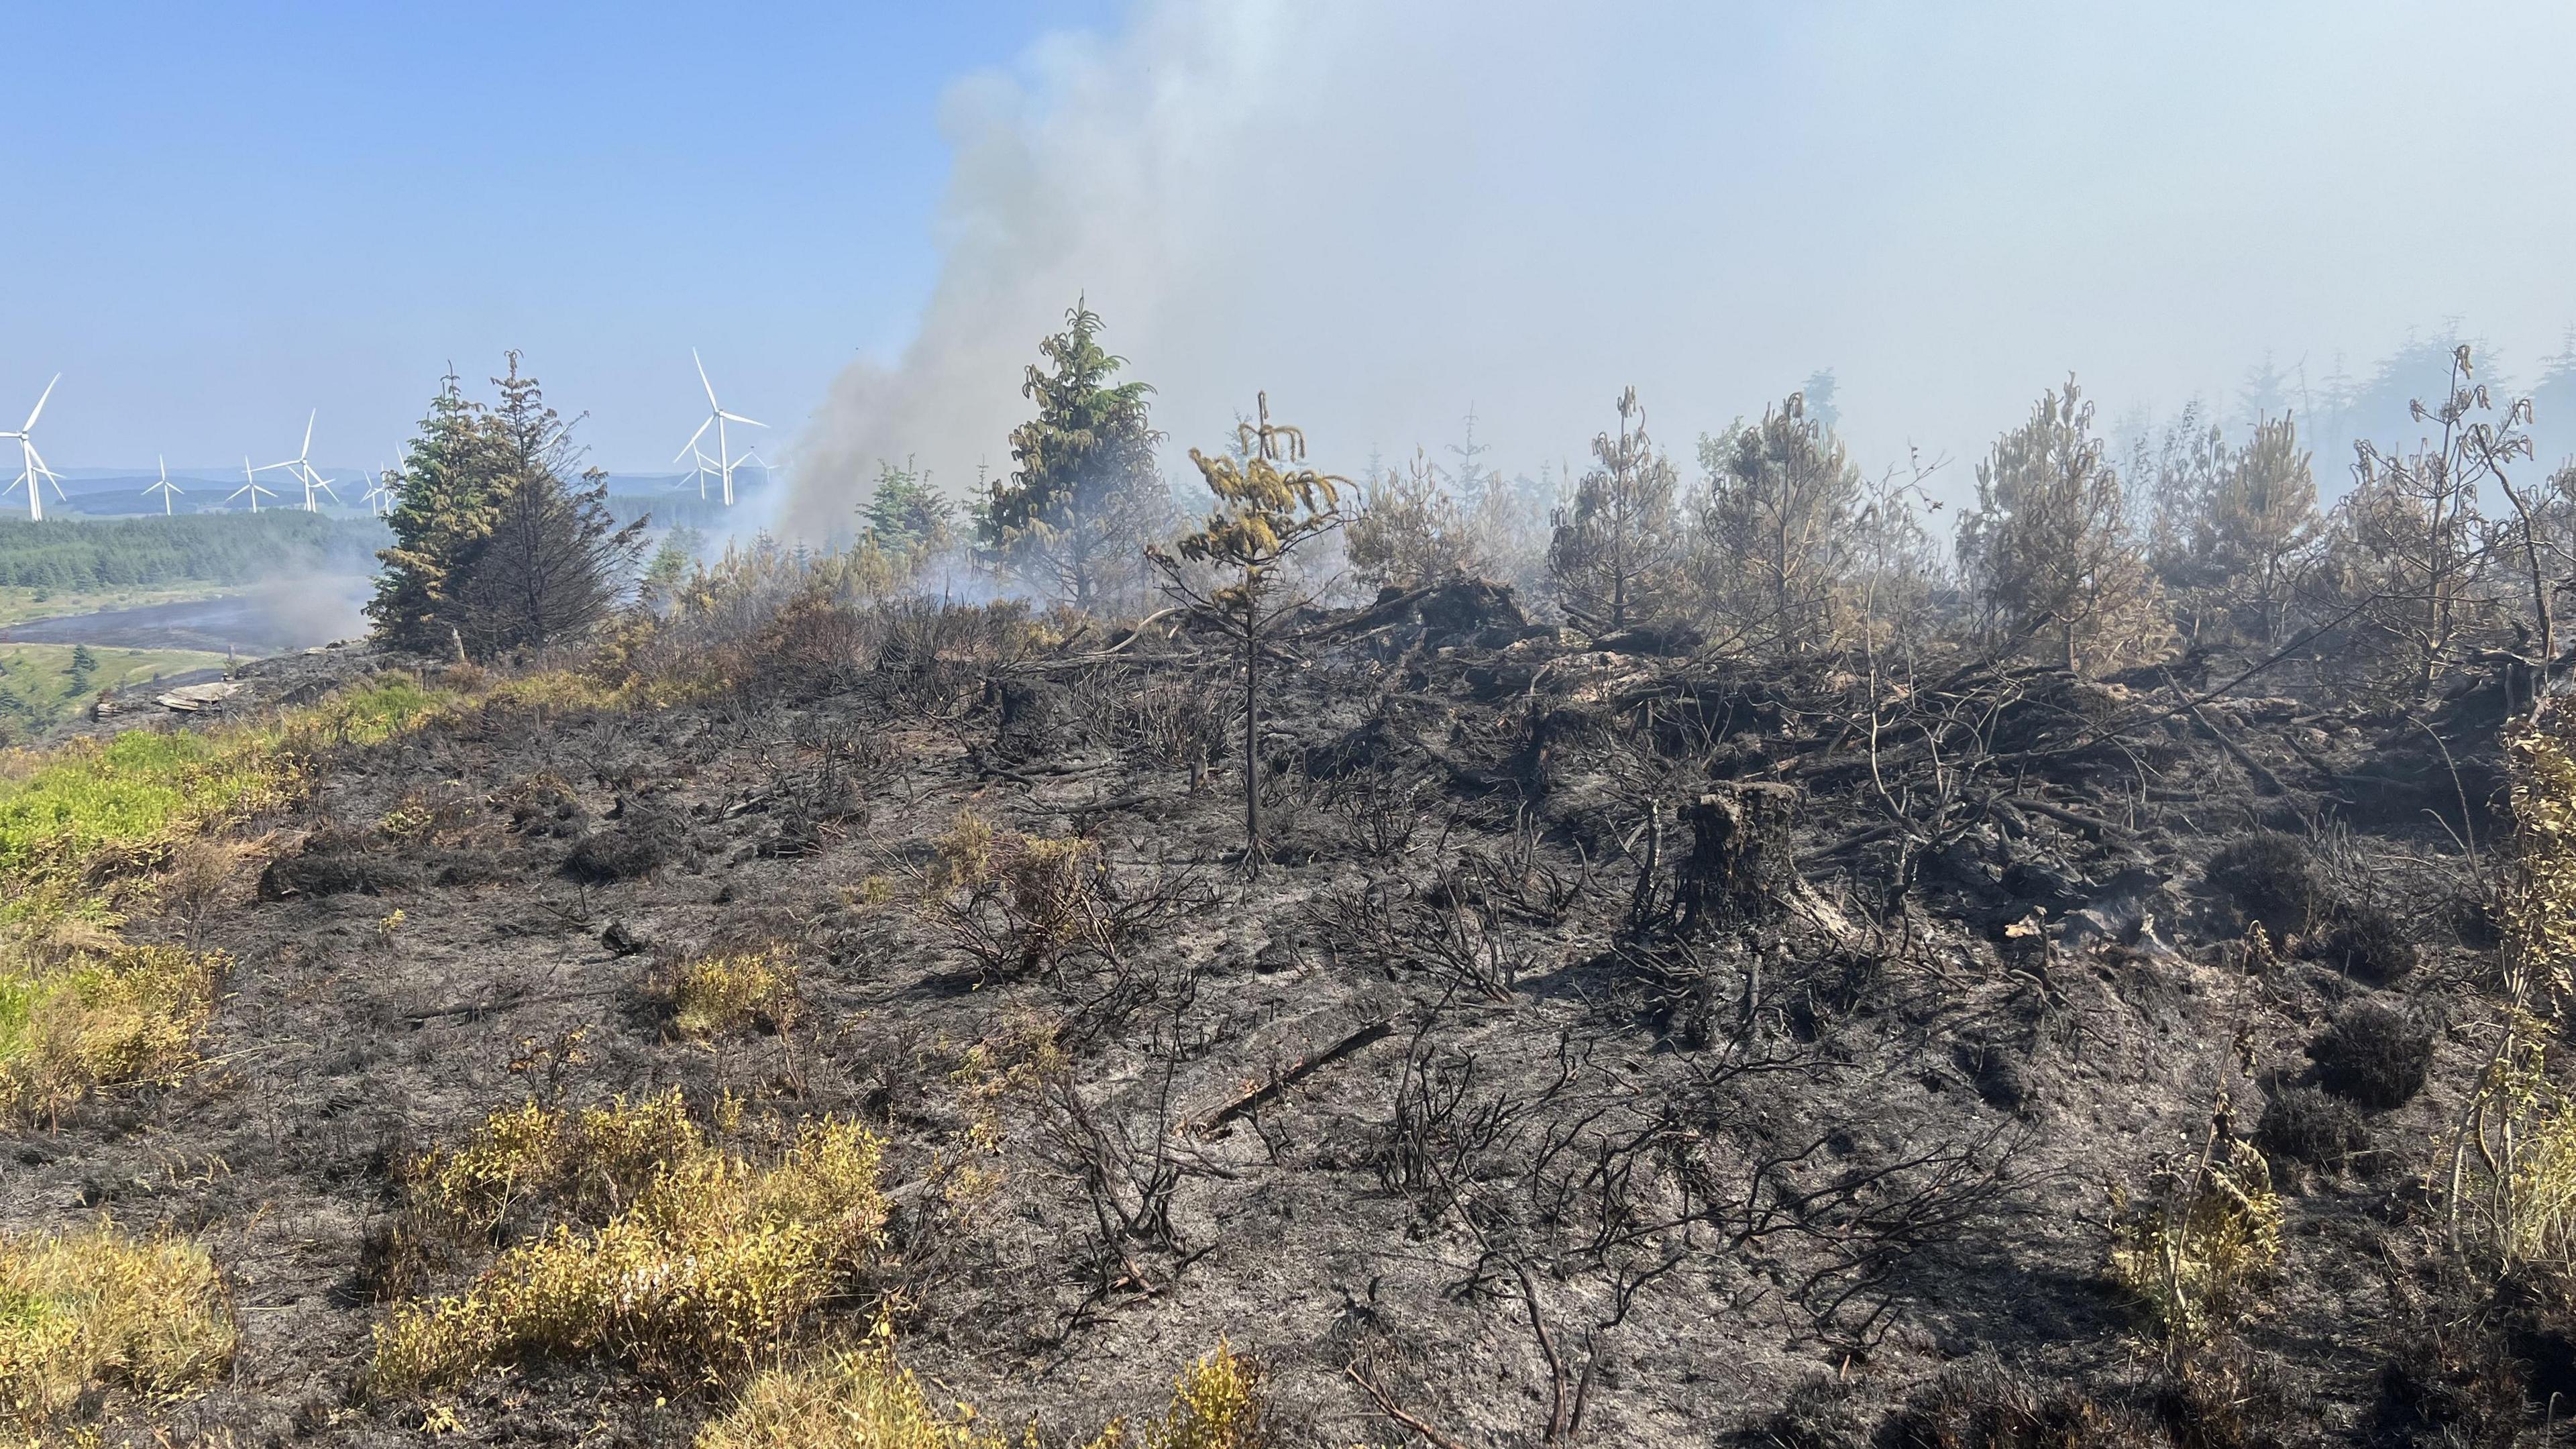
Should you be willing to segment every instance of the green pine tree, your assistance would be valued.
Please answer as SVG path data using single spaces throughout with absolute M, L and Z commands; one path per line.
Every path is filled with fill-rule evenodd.
M 562 641 L 601 621 L 616 607 L 634 571 L 646 520 L 618 526 L 607 509 L 605 473 L 581 471 L 570 423 L 545 404 L 537 380 L 519 370 L 519 354 L 510 352 L 497 407 L 465 399 L 452 373 L 445 377 L 398 473 L 398 501 L 389 522 L 396 542 L 378 555 L 385 566 L 367 610 L 382 638 L 428 652 L 489 653 Z
M 1150 427 L 1147 398 L 1153 389 L 1142 382 L 1113 382 L 1126 361 L 1099 346 L 1101 319 L 1078 300 L 1063 331 L 1039 343 L 1049 367 L 1028 366 L 1023 391 L 1037 403 L 1037 414 L 1009 437 L 1016 470 L 991 488 L 977 521 L 978 540 L 995 563 L 1026 585 L 1082 608 L 1092 608 L 1135 582 L 1142 551 L 1169 508 L 1152 456 L 1160 435 Z
M 484 654 L 565 642 L 604 622 L 618 606 L 638 566 L 649 518 L 618 525 L 607 505 L 607 474 L 596 468 L 582 469 L 571 423 L 545 404 L 538 380 L 520 371 L 518 352 L 507 353 L 507 375 L 493 379 L 501 396 L 483 418 L 486 445 L 478 455 L 487 470 L 481 485 L 488 500 L 488 523 L 465 557 L 450 591 L 458 605 L 459 627 L 470 650 Z
M 860 511 L 865 536 L 888 554 L 903 557 L 943 549 L 953 542 L 953 506 L 930 485 L 928 472 L 918 469 L 909 457 L 901 468 L 881 460 L 878 482 Z
M 394 478 L 398 499 L 387 522 L 395 542 L 377 555 L 384 566 L 366 610 L 380 637 L 397 645 L 429 652 L 444 652 L 456 637 L 458 603 L 453 593 L 462 563 L 490 531 L 493 515 L 492 480 L 483 455 L 488 445 L 483 408 L 463 396 L 452 370 L 442 380 Z

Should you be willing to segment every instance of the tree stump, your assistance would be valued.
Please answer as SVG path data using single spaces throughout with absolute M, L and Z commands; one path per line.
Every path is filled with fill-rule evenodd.
M 1794 787 L 1776 782 L 1721 783 L 1684 810 L 1684 817 L 1693 834 L 1691 850 L 1681 865 L 1678 892 L 1682 931 L 1687 933 L 1703 927 L 1726 928 L 1759 923 L 1780 915 L 1797 875 L 1791 832 L 1800 795 Z

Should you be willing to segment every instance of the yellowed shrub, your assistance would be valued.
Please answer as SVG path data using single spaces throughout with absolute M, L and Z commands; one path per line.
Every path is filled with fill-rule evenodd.
M 1105 954 L 1114 946 L 1118 920 L 1104 899 L 1105 870 L 1096 845 L 1078 838 L 1051 839 L 998 830 L 971 811 L 961 811 L 950 830 L 935 840 L 936 860 L 923 881 L 917 913 L 947 934 L 989 971 L 1026 975 L 1053 969 L 1069 956 L 1085 953 Z
M 666 986 L 674 1011 L 673 1025 L 686 1036 L 711 1037 L 745 1031 L 761 1024 L 782 1032 L 792 1025 L 797 1010 L 797 970 L 792 946 L 777 944 L 760 950 L 712 954 L 687 960 L 674 969 Z
M 599 1353 L 670 1381 L 727 1381 L 747 1373 L 762 1355 L 776 1353 L 817 1306 L 848 1287 L 880 1242 L 887 1208 L 877 1182 L 881 1143 L 855 1123 L 809 1122 L 776 1161 L 764 1168 L 699 1141 L 660 1168 L 632 1205 L 593 1231 L 559 1224 L 549 1236 L 507 1251 L 460 1296 L 400 1306 L 377 1330 L 373 1387 L 382 1394 L 412 1394 L 512 1360 Z
M 2529 1265 L 2563 1266 L 2576 1261 L 2576 1102 L 2549 1072 L 2546 1043 L 2558 1034 L 2554 1023 L 2517 1010 L 2507 1014 L 2504 1034 L 2479 1081 L 2451 1145 L 2450 1198 L 2457 1241 L 2497 1269 Z
M 731 1410 L 700 1432 L 693 1449 L 837 1449 L 841 1446 L 867 1446 L 871 1449 L 1000 1449 L 1008 1442 L 981 1431 L 963 1404 L 953 1413 L 935 1407 L 913 1373 L 896 1361 L 891 1328 L 883 1321 L 859 1349 L 822 1356 L 798 1367 L 767 1370 L 754 1379 Z
M 2207 1162 L 2159 1175 L 2140 1199 L 2115 1196 L 2111 1269 L 2115 1280 L 2136 1297 L 2160 1331 L 2173 1343 L 2192 1342 L 2242 1314 L 2251 1304 L 2252 1291 L 2278 1264 L 2283 1210 L 2263 1155 L 2243 1140 L 2231 1139 L 2215 1146 Z
M 623 1097 L 572 1112 L 531 1102 L 494 1112 L 453 1147 L 433 1148 L 409 1167 L 409 1231 L 421 1239 L 452 1241 L 487 1234 L 518 1204 L 541 1199 L 582 1221 L 599 1221 L 636 1198 L 670 1165 L 707 1150 L 678 1089 L 632 1102 Z
M 228 963 L 223 957 L 160 946 L 127 946 L 108 938 L 76 951 L 61 966 L 0 965 L 0 1122 L 58 1122 L 61 1115 L 99 1089 L 173 1082 L 197 1061 L 197 1045 L 213 1009 L 215 989 Z
M 209 1384 L 229 1364 L 238 1340 L 217 1269 L 201 1248 L 174 1238 L 135 1239 L 103 1222 L 92 1229 L 66 1234 L 0 1238 L 0 1419 L 30 1433 L 61 1420 L 93 1386 L 121 1389 L 156 1400 L 181 1396 Z
M 2501 854 L 2504 865 L 2495 898 L 2506 987 L 2515 1004 L 2546 1011 L 2576 991 L 2576 742 L 2576 719 L 2554 702 L 2537 723 L 2508 732 L 2505 742 L 2511 829 Z
M 1133 1438 L 1141 1449 L 1258 1449 L 1272 1443 L 1262 1371 L 1257 1363 L 1236 1353 L 1222 1339 L 1217 1348 L 1185 1369 L 1175 1380 L 1171 1405 L 1163 1417 L 1144 1426 Z M 1113 1425 L 1094 1444 L 1100 1449 L 1122 1443 L 1123 1426 Z

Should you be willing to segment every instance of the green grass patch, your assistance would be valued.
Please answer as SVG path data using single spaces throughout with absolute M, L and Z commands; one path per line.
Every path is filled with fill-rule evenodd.
M 144 847 L 227 819 L 283 804 L 301 780 L 309 754 L 325 746 L 374 743 L 410 726 L 453 698 L 406 675 L 387 674 L 313 705 L 285 712 L 273 720 L 208 731 L 135 729 L 103 741 L 79 740 L 49 751 L 0 759 L 0 876 L 31 883 L 78 868 L 103 849 Z
M 221 959 L 168 949 L 128 946 L 112 933 L 120 922 L 113 881 L 157 866 L 187 837 L 295 800 L 325 749 L 377 742 L 417 723 L 454 698 L 406 675 L 386 674 L 315 704 L 283 712 L 270 719 L 204 731 L 136 729 L 47 751 L 0 754 L 0 879 L 12 886 L 0 903 L 0 1121 L 53 1121 L 99 1088 L 173 1080 L 193 1064 L 222 968 Z
M 101 691 L 149 683 L 167 677 L 225 665 L 224 655 L 192 650 L 152 650 L 54 644 L 0 643 L 0 738 L 12 730 L 32 736 L 86 709 Z

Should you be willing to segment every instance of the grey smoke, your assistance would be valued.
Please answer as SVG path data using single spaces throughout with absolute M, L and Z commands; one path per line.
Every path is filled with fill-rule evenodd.
M 915 455 L 961 496 L 980 465 L 1005 470 L 1022 366 L 1080 293 L 1107 319 L 1107 342 L 1159 389 L 1157 420 L 1180 446 L 1219 440 L 1260 389 L 1338 466 L 1451 440 L 1471 402 L 1503 468 L 1581 457 L 1623 384 L 1640 386 L 1654 431 L 1675 450 L 1832 366 L 1858 455 L 1881 466 L 1916 446 L 1966 462 L 2072 367 L 2109 413 L 2230 394 L 2240 371 L 2268 352 L 2321 376 L 2339 353 L 2357 370 L 2413 329 L 2463 318 L 2525 364 L 2552 352 L 2576 309 L 2576 277 L 2549 263 L 2553 238 L 2576 233 L 2576 192 L 2555 72 L 2576 37 L 2576 10 L 2529 2 L 2480 8 L 2473 32 L 2437 9 L 2391 4 L 1818 6 L 1142 0 L 1114 35 L 1050 39 L 1009 70 L 956 84 L 942 116 L 956 161 L 938 232 L 944 271 L 902 356 L 844 372 L 803 437 L 783 527 L 817 537 L 845 524 L 880 459 Z M 2441 81 L 2453 50 L 2479 56 L 2473 107 Z

